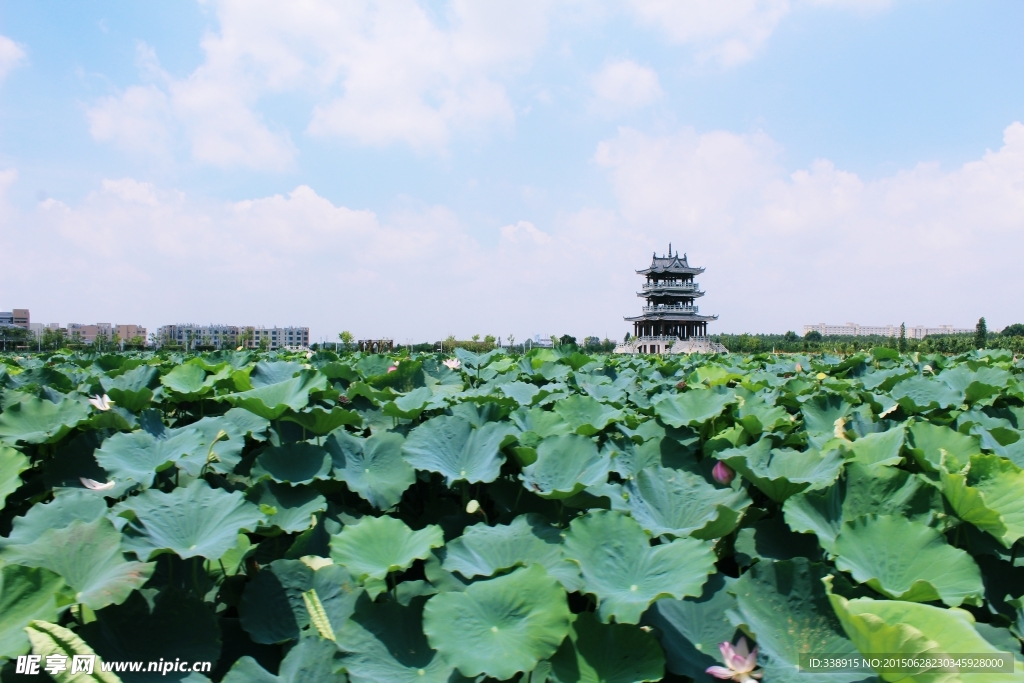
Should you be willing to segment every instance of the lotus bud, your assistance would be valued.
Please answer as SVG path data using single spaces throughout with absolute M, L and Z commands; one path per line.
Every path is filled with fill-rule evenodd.
M 824 372 L 819 372 L 815 377 L 819 380 L 823 380 L 827 378 L 827 376 Z
M 477 513 L 480 509 L 480 505 L 478 501 L 474 499 L 475 500 L 470 500 L 466 507 L 466 513 L 471 515 Z
M 802 366 L 799 362 L 795 366 L 795 372 L 799 373 L 803 371 Z
M 723 462 L 718 461 L 713 468 L 712 475 L 715 481 L 724 485 L 728 485 L 735 478 L 735 471 Z
M 393 372 L 397 370 L 397 366 L 393 365 L 389 367 L 387 371 L 388 373 Z

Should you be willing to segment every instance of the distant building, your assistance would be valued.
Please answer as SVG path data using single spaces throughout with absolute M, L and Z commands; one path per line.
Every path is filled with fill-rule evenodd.
M 240 346 L 247 348 L 259 348 L 264 341 L 268 349 L 301 349 L 309 347 L 309 327 L 288 327 L 238 326 L 218 324 L 201 325 L 193 324 L 162 325 L 157 331 L 157 343 L 161 345 L 172 344 L 193 347 L 198 345 L 222 348 L 236 348 Z
M 856 323 L 849 322 L 844 325 L 837 325 L 822 323 L 804 326 L 804 335 L 813 331 L 817 331 L 823 336 L 876 336 L 895 337 L 899 335 L 900 325 L 868 326 L 862 326 Z M 936 327 L 916 326 L 906 328 L 906 338 L 922 339 L 930 335 L 972 334 L 976 330 L 965 328 L 956 328 L 951 325 L 941 325 Z
M 0 312 L 0 326 L 19 327 L 27 330 L 30 329 L 30 313 L 28 309 L 13 309 L 12 311 L 6 312 Z
M 101 323 L 92 324 L 68 323 L 65 329 L 65 334 L 69 341 L 91 345 L 99 339 L 105 342 L 111 342 L 116 334 L 120 341 L 129 342 L 136 337 L 141 337 L 144 341 L 146 337 L 146 328 L 136 325 Z M 59 326 L 55 324 L 49 324 L 49 329 L 60 330 Z

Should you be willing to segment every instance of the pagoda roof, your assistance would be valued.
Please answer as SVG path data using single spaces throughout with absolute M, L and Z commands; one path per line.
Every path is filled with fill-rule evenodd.
M 654 320 L 663 321 L 663 320 L 684 322 L 690 322 L 694 321 L 703 322 L 713 321 L 718 319 L 718 315 L 705 316 L 692 313 L 678 312 L 652 312 L 633 317 L 624 317 L 624 320 L 632 322 L 646 320 Z
M 680 258 L 677 251 L 674 256 L 671 251 L 671 244 L 668 256 L 658 257 L 656 253 L 652 254 L 652 262 L 651 266 L 645 269 L 634 271 L 638 274 L 644 275 L 655 274 L 690 274 L 694 275 L 703 273 L 705 269 L 701 267 L 691 267 L 688 263 L 687 255 L 685 254 Z

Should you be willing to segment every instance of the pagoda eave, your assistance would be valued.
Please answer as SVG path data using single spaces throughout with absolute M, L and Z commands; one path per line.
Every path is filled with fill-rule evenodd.
M 690 314 L 657 313 L 653 314 L 646 314 L 635 317 L 624 317 L 625 321 L 635 322 L 642 321 L 660 321 L 683 322 L 710 322 L 718 319 L 718 315 L 705 316 Z
M 706 268 L 690 267 L 676 267 L 669 266 L 665 267 L 651 267 L 641 270 L 634 271 L 639 275 L 660 274 L 681 274 L 698 275 L 704 273 Z
M 695 298 L 705 296 L 705 291 L 687 291 L 678 293 L 674 292 L 652 291 L 648 291 L 646 292 L 637 292 L 637 296 L 641 298 L 669 297 L 678 298 Z

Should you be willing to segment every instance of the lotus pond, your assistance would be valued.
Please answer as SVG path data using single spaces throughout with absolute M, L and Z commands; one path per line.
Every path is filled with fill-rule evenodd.
M 46 680 L 14 673 L 18 655 L 96 654 L 104 660 L 195 660 L 215 663 L 210 673 L 55 675 L 57 681 L 223 680 L 229 683 L 374 683 L 506 680 L 568 683 L 714 679 L 739 670 L 723 658 L 719 644 L 750 641 L 764 682 L 878 681 L 875 672 L 800 673 L 800 654 L 1014 653 L 1016 673 L 971 674 L 970 681 L 1021 681 L 1024 626 L 1024 363 L 1005 351 L 977 351 L 957 356 L 900 355 L 888 348 L 849 356 L 738 355 L 678 357 L 587 356 L 574 349 L 538 349 L 524 356 L 457 351 L 455 357 L 252 353 L 86 355 L 73 353 L 0 358 L 0 663 L 4 680 Z M 955 674 L 929 673 L 905 680 L 959 680 Z

